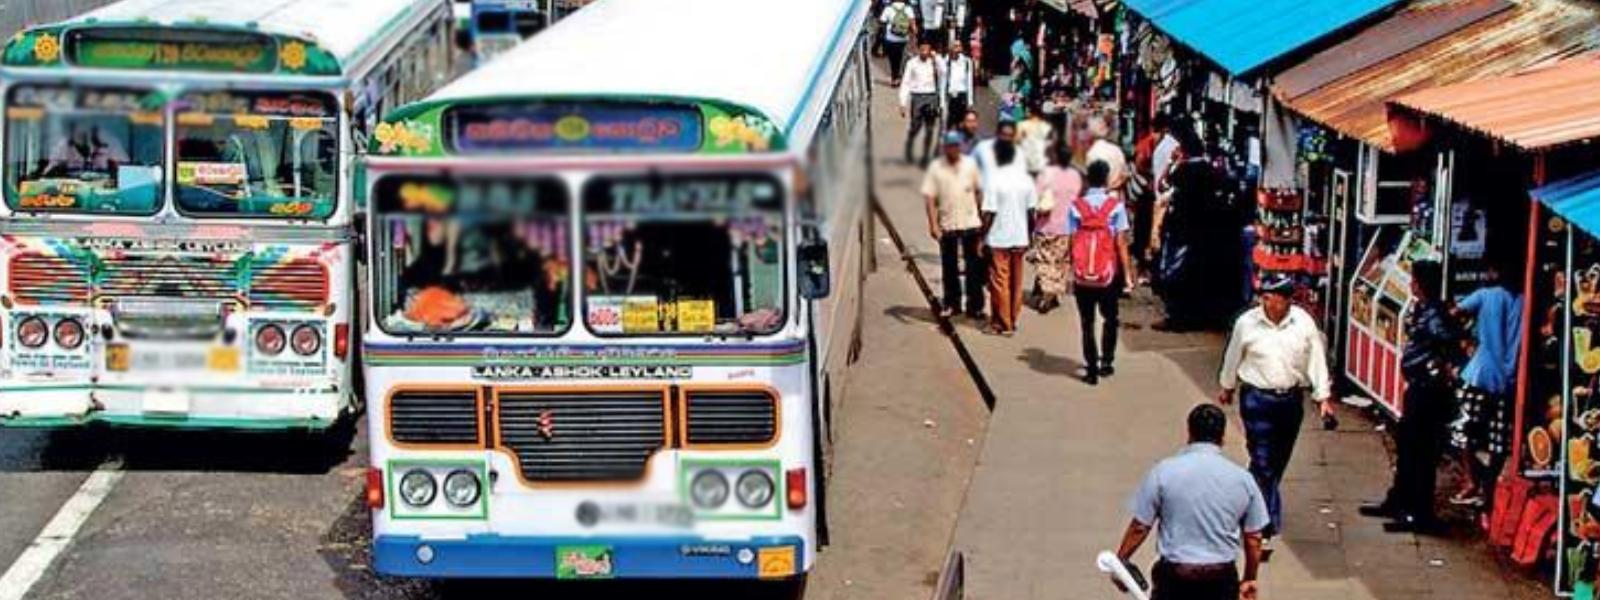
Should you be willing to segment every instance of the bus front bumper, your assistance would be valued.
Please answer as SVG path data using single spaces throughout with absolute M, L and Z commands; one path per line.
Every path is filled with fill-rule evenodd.
M 42 385 L 25 387 L 0 387 L 0 427 L 36 427 L 53 428 L 82 426 L 99 423 L 135 427 L 264 430 L 321 430 L 332 426 L 340 417 L 347 403 L 344 393 L 335 388 L 268 389 L 240 386 L 204 386 L 175 390 L 139 385 Z
M 784 579 L 802 575 L 806 561 L 804 540 L 794 536 L 752 538 L 740 541 L 709 540 L 696 537 L 654 538 L 576 538 L 512 537 L 489 534 L 438 540 L 409 536 L 378 536 L 373 543 L 374 569 L 383 575 L 436 578 L 645 579 Z

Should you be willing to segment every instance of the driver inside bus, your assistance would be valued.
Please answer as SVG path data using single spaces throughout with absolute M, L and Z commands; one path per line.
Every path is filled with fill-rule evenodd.
M 71 123 L 70 134 L 64 138 L 52 149 L 49 162 L 40 176 L 83 174 L 99 174 L 114 178 L 117 165 L 129 162 L 129 158 L 125 150 L 113 140 L 106 137 L 98 126 Z

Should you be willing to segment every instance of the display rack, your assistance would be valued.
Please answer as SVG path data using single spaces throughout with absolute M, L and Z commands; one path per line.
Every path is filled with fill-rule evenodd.
M 1345 369 L 1348 379 L 1368 394 L 1393 417 L 1398 418 L 1403 412 L 1404 383 L 1400 369 L 1400 356 L 1405 343 L 1404 323 L 1412 308 L 1411 279 L 1411 263 L 1425 259 L 1439 260 L 1439 253 L 1434 247 L 1405 228 L 1387 227 L 1377 233 L 1359 263 L 1360 267 L 1351 285 L 1348 339 Z
M 1294 297 L 1296 303 L 1313 314 L 1318 320 L 1322 320 L 1325 303 L 1322 281 L 1327 273 L 1327 261 L 1318 238 L 1318 227 L 1310 224 L 1304 199 L 1298 192 L 1261 190 L 1257 194 L 1256 243 L 1252 258 L 1256 268 L 1257 285 L 1265 277 L 1288 276 L 1296 283 Z

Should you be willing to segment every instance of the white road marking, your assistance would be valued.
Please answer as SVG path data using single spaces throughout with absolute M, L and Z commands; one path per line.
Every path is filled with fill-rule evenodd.
M 0 577 L 0 600 L 21 600 L 42 577 L 56 558 L 71 542 L 78 531 L 124 475 L 120 461 L 111 460 L 104 463 L 85 480 L 74 495 L 64 504 L 24 552 Z

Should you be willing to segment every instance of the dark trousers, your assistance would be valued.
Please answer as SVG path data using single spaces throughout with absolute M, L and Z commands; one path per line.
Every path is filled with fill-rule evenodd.
M 903 41 L 898 42 L 885 40 L 883 44 L 884 51 L 890 67 L 891 78 L 895 83 L 901 80 L 905 63 L 905 51 L 907 43 Z
M 943 287 L 943 307 L 952 310 L 963 310 L 962 296 L 965 291 L 965 312 L 969 315 L 982 315 L 984 308 L 985 297 L 984 290 L 987 279 L 985 258 L 979 255 L 980 229 L 945 231 L 939 241 Z
M 939 105 L 937 92 L 927 94 L 911 94 L 909 115 L 911 120 L 905 144 L 905 159 L 910 163 L 913 159 L 913 151 L 916 145 L 915 141 L 920 132 L 923 138 L 920 146 L 922 163 L 928 162 L 932 154 L 939 127 Z
M 1163 561 L 1158 562 L 1152 570 L 1152 600 L 1238 600 L 1240 583 L 1236 565 L 1229 563 L 1214 565 L 1177 565 Z
M 1077 285 L 1073 291 L 1080 319 L 1082 344 L 1086 367 L 1092 374 L 1094 369 L 1114 363 L 1118 340 L 1119 322 L 1119 290 L 1113 287 L 1105 288 L 1091 288 Z M 1096 312 L 1103 320 L 1102 331 L 1097 344 L 1096 338 Z
M 1270 537 L 1281 532 L 1283 523 L 1280 485 L 1294 449 L 1304 417 L 1303 394 L 1299 391 L 1271 391 L 1245 386 L 1240 397 L 1240 412 L 1246 434 L 1247 447 L 1250 457 L 1249 469 L 1262 493 L 1272 523 L 1264 533 Z
M 1454 408 L 1454 394 L 1450 388 L 1434 385 L 1411 385 L 1405 391 L 1402 417 L 1397 426 L 1397 463 L 1392 484 L 1385 503 L 1397 513 L 1423 520 L 1431 519 L 1434 515 L 1434 496 L 1436 484 L 1436 470 L 1444 449 L 1448 426 Z
M 947 95 L 947 105 L 946 126 L 953 129 L 958 127 L 970 107 L 967 94 L 963 93 Z

